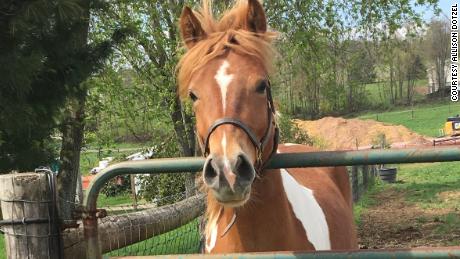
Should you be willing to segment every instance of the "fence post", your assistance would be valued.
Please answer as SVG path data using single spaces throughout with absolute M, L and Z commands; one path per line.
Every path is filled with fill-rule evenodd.
M 55 259 L 62 258 L 60 242 L 59 229 L 55 199 L 54 186 L 54 175 L 42 173 L 18 173 L 14 174 L 0 175 L 0 203 L 3 214 L 3 219 L 0 223 L 0 226 L 5 235 L 7 259 L 13 259 L 31 258 L 38 259 Z
M 376 168 L 376 166 L 375 165 L 371 165 L 370 168 L 370 184 L 373 185 L 375 184 Z
M 359 197 L 359 186 L 358 171 L 358 167 L 356 166 L 352 166 L 352 171 L 351 175 L 352 179 L 352 192 L 353 202 L 354 202 L 358 201 Z
M 363 165 L 362 169 L 363 183 L 363 188 L 366 192 L 367 191 L 369 184 L 369 169 L 368 165 Z

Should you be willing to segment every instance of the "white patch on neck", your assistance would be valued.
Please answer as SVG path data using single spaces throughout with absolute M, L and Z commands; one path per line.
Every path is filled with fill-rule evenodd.
M 301 185 L 290 175 L 286 169 L 281 169 L 282 183 L 288 199 L 292 207 L 294 213 L 297 218 L 301 222 L 310 243 L 314 246 L 315 250 L 330 250 L 331 248 L 329 233 L 329 230 L 325 215 L 322 209 L 319 205 L 313 194 L 313 191 Z
M 223 110 L 225 114 L 226 105 L 227 89 L 233 78 L 233 74 L 227 74 L 227 70 L 230 65 L 228 61 L 224 59 L 224 61 L 217 72 L 214 78 L 215 78 L 220 88 L 222 100 Z
M 213 222 L 212 231 L 211 229 L 210 237 L 206 237 L 206 245 L 205 243 L 206 250 L 209 254 L 215 246 L 217 237 L 217 233 L 218 227 L 216 223 L 217 222 Z

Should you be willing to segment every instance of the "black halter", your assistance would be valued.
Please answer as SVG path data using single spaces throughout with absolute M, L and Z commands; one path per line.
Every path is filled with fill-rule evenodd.
M 277 148 L 279 139 L 279 130 L 276 123 L 274 119 L 275 114 L 275 110 L 271 93 L 271 87 L 269 82 L 266 90 L 267 102 L 268 126 L 262 138 L 259 140 L 257 136 L 245 123 L 240 120 L 234 118 L 226 117 L 218 119 L 209 127 L 205 140 L 204 145 L 204 156 L 209 156 L 209 140 L 211 135 L 218 127 L 222 125 L 229 124 L 237 127 L 243 130 L 247 135 L 253 144 L 256 150 L 256 161 L 255 168 L 257 172 L 261 172 L 265 164 L 274 153 L 276 153 Z M 269 139 L 268 137 L 273 126 L 275 128 L 274 137 L 274 142 L 272 151 L 269 157 L 266 161 L 263 161 L 263 151 L 268 143 Z

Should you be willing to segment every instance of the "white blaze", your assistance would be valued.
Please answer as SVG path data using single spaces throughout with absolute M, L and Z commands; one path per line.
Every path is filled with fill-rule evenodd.
M 225 59 L 224 61 L 217 72 L 214 78 L 217 82 L 220 88 L 222 100 L 223 109 L 224 115 L 225 113 L 226 105 L 227 89 L 233 78 L 233 74 L 229 74 L 228 75 L 227 70 L 230 65 Z
M 294 213 L 301 223 L 311 244 L 314 246 L 315 250 L 331 250 L 329 231 L 325 215 L 314 196 L 312 190 L 301 185 L 288 173 L 286 169 L 281 169 L 281 173 L 283 186 Z
M 227 140 L 225 132 L 224 131 L 223 136 L 221 143 L 223 151 L 224 166 L 228 169 L 230 169 L 230 163 L 228 159 L 227 152 Z

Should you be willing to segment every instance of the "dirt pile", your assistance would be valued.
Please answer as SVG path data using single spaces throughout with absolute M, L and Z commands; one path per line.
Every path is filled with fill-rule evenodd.
M 373 146 L 379 146 L 381 142 L 381 136 L 385 134 L 386 143 L 391 145 L 392 148 L 420 145 L 428 145 L 432 143 L 430 139 L 419 134 L 413 132 L 403 126 L 397 125 L 392 125 L 371 120 L 350 119 L 346 119 L 338 117 L 326 117 L 319 120 L 313 121 L 293 120 L 297 125 L 308 133 L 308 135 L 314 138 L 316 145 L 324 149 L 335 150 L 357 149 L 367 149 Z

